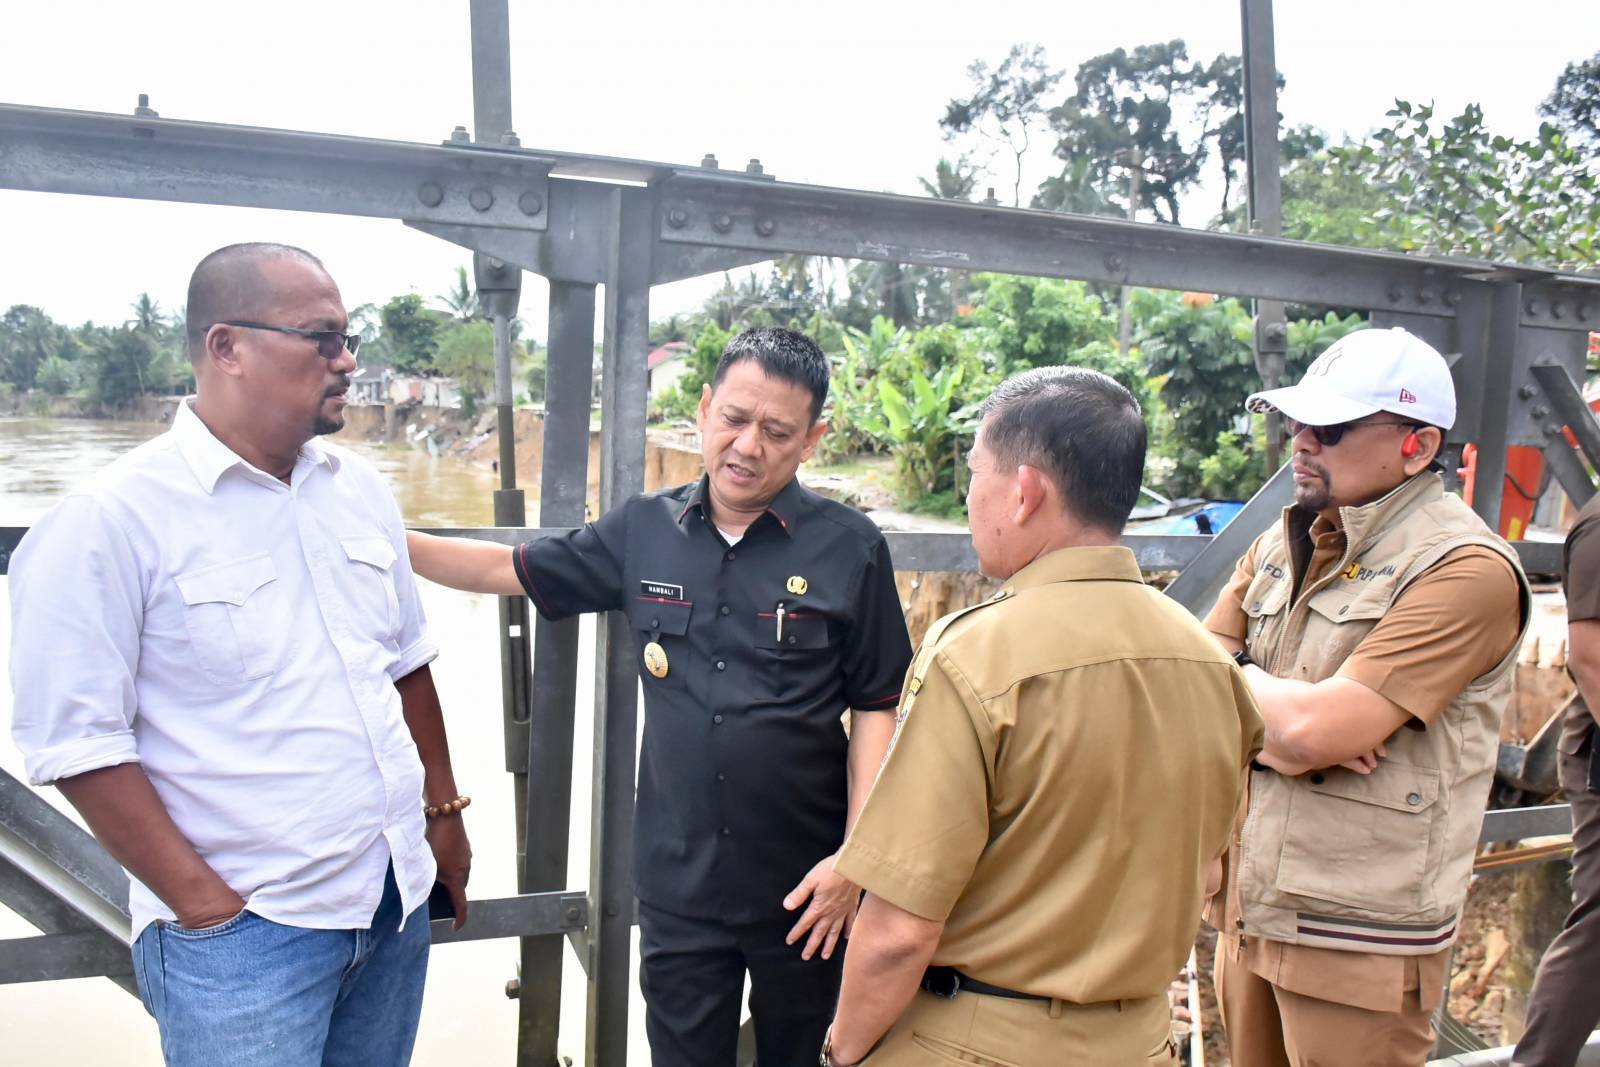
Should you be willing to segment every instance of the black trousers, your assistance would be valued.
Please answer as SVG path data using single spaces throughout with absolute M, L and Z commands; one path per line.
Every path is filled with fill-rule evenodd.
M 801 960 L 804 939 L 791 946 L 783 941 L 795 920 L 791 915 L 778 920 L 743 925 L 679 916 L 640 903 L 640 973 L 652 1067 L 733 1067 L 735 1062 L 745 972 L 750 973 L 750 1009 L 757 1039 L 757 1067 L 813 1067 L 836 1004 L 845 945 L 841 940 L 830 960 Z

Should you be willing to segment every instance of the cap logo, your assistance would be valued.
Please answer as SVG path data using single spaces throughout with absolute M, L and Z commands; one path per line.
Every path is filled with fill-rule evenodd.
M 1418 402 L 1417 397 L 1409 391 L 1402 388 L 1399 393 L 1398 401 L 1402 403 L 1414 404 Z
M 1307 372 L 1307 377 L 1314 375 L 1326 375 L 1330 373 L 1334 364 L 1338 362 L 1345 354 L 1342 350 L 1331 349 L 1316 359 Z

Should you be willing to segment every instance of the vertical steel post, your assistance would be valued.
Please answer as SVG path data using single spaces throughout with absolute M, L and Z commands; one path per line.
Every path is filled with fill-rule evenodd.
M 511 84 L 508 0 L 471 0 L 470 7 L 475 139 L 479 143 L 499 144 L 504 134 L 513 130 L 511 110 Z
M 579 625 L 577 618 L 551 622 L 540 617 L 534 622 L 534 675 L 540 682 L 531 695 L 526 760 L 528 770 L 526 800 L 517 810 L 522 893 L 567 889 Z M 593 367 L 595 286 L 551 281 L 539 520 L 541 526 L 578 526 L 585 522 Z M 563 938 L 522 938 L 519 1020 L 519 1067 L 557 1065 L 556 1053 L 562 984 Z
M 1244 95 L 1247 208 L 1250 231 L 1274 237 L 1282 235 L 1282 214 L 1274 31 L 1271 0 L 1241 0 L 1243 91 Z M 1283 301 L 1255 300 L 1255 361 L 1265 389 L 1279 387 L 1286 364 L 1287 330 Z M 1268 465 L 1275 470 L 1281 462 L 1282 420 L 1276 413 L 1267 415 Z
M 633 637 L 623 616 L 614 612 L 606 615 L 597 644 L 596 717 L 593 786 L 597 800 L 593 815 L 590 891 L 590 943 L 592 952 L 587 1017 L 587 1056 L 590 1067 L 619 1067 L 627 1061 L 627 1024 L 634 903 L 631 882 L 631 851 L 635 800 L 638 681 Z M 643 490 L 645 465 L 649 304 L 654 222 L 653 193 L 648 189 L 620 188 L 614 191 L 615 205 L 606 276 L 602 416 L 601 508 L 610 509 Z
M 1490 288 L 1485 357 L 1481 364 L 1484 374 L 1482 407 L 1478 423 L 1476 467 L 1473 508 L 1490 528 L 1498 531 L 1506 469 L 1511 398 L 1521 321 L 1522 287 L 1518 281 L 1495 282 Z M 1462 338 L 1464 344 L 1477 339 Z

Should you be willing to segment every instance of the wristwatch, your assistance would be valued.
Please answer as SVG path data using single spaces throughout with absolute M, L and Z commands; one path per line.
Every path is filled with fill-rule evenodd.
M 1241 649 L 1232 653 L 1232 656 L 1237 665 L 1242 669 L 1253 664 L 1259 666 L 1254 659 L 1250 656 L 1248 650 Z
M 832 1035 L 831 1026 L 826 1033 L 819 1057 L 820 1067 L 858 1067 L 859 1062 L 855 1064 L 836 1064 L 832 1056 Z

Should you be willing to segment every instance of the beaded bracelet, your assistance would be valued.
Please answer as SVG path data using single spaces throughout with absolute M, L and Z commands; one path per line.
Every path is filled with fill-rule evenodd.
M 424 811 L 425 818 L 431 819 L 460 812 L 471 804 L 471 796 L 461 795 L 455 799 L 441 805 L 425 806 Z

